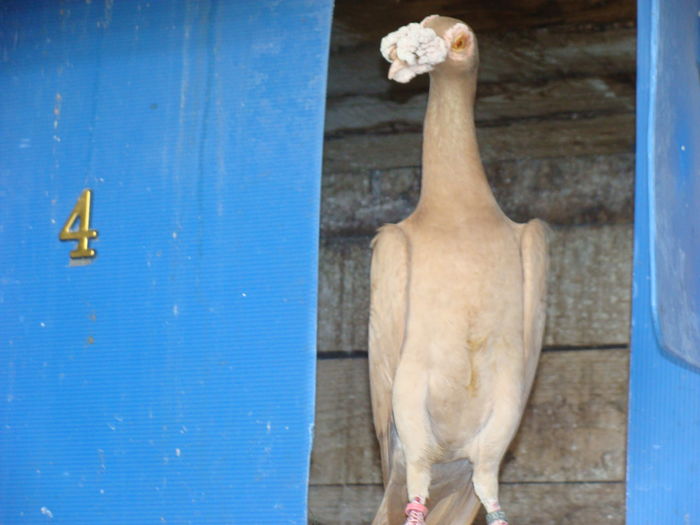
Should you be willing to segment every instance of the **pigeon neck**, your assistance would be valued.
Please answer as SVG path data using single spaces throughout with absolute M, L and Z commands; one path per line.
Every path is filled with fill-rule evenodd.
M 476 89 L 476 73 L 468 75 L 432 72 L 428 104 L 424 126 L 422 181 L 421 194 L 417 210 L 422 213 L 459 218 L 472 214 L 496 211 L 500 212 L 485 175 L 479 152 L 474 121 L 474 104 Z

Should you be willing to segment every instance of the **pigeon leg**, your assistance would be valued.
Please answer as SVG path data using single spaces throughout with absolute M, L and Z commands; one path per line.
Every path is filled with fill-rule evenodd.
M 498 478 L 500 465 L 508 446 L 515 435 L 524 406 L 523 393 L 523 373 L 522 366 L 517 366 L 517 361 L 509 358 L 514 355 L 522 355 L 522 347 L 502 341 L 494 344 L 492 350 L 498 362 L 509 363 L 500 368 L 491 387 L 494 393 L 493 398 L 494 403 L 492 416 L 479 435 L 476 450 L 473 458 L 473 480 L 475 492 L 487 511 L 487 521 L 489 525 L 509 525 L 498 499 L 499 485 Z
M 427 516 L 428 510 L 425 505 L 431 480 L 430 475 L 430 465 L 426 466 L 416 462 L 409 462 L 407 466 L 407 485 L 409 497 L 409 502 L 405 510 L 407 518 L 405 525 L 425 525 L 425 519 Z
M 498 473 L 499 463 L 489 463 L 491 464 L 475 466 L 473 477 L 474 487 L 475 491 L 485 508 L 487 513 L 486 518 L 488 525 L 509 525 L 505 513 L 501 508 L 498 499 Z

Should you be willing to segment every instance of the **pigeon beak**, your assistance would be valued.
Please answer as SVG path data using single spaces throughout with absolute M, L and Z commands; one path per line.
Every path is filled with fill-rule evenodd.
M 400 71 L 402 71 L 407 65 L 405 62 L 399 59 L 397 59 L 392 62 L 388 74 L 388 78 L 391 80 L 395 80 Z

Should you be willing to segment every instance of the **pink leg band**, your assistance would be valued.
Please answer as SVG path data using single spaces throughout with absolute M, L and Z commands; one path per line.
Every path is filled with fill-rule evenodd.
M 428 512 L 428 510 L 426 506 L 415 500 L 412 502 L 408 503 L 405 510 L 405 514 L 408 516 L 411 511 L 416 511 L 422 513 L 426 516 Z

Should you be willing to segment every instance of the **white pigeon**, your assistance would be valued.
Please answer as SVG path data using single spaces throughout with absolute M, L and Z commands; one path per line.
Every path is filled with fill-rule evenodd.
M 474 111 L 478 63 L 477 41 L 471 29 L 460 20 L 432 15 L 421 22 L 403 27 L 382 39 L 381 53 L 392 63 L 388 77 L 403 83 L 424 72 L 430 73 L 430 93 L 424 125 L 422 188 L 416 211 L 399 223 L 382 226 L 373 242 L 369 350 L 370 378 L 374 423 L 380 446 L 385 493 L 373 525 L 428 524 L 453 525 L 472 523 L 482 502 L 490 525 L 508 525 L 499 501 L 498 480 L 499 465 L 518 427 L 533 382 L 540 353 L 545 317 L 547 260 L 547 225 L 536 219 L 524 224 L 513 223 L 500 209 L 486 179 L 477 144 Z

